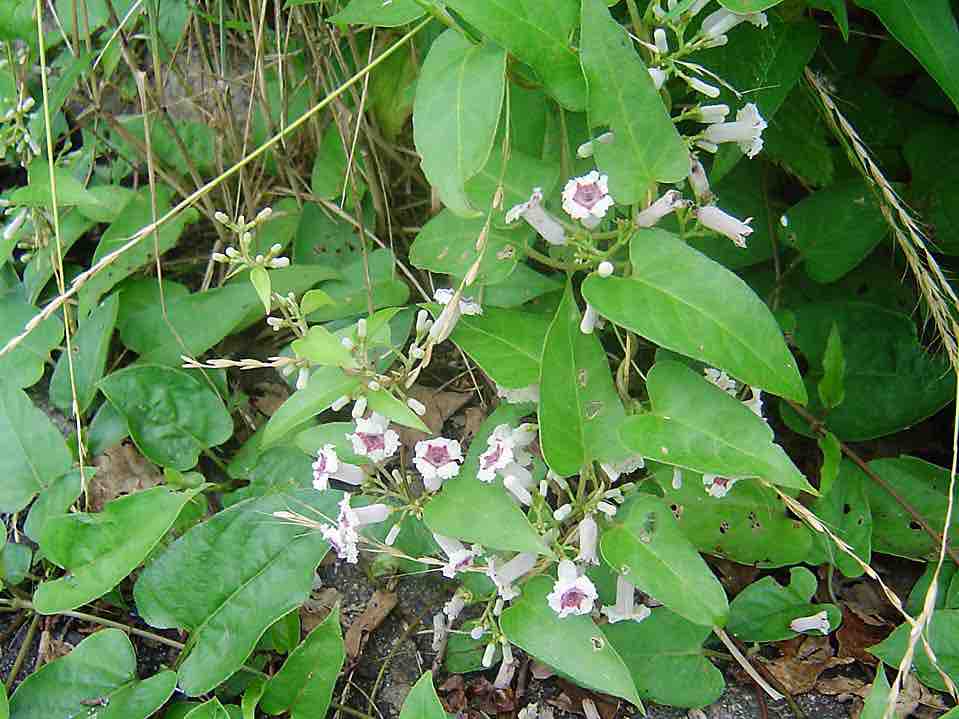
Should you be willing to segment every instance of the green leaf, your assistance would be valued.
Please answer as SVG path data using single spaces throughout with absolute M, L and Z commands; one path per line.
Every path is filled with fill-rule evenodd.
M 925 634 L 942 670 L 955 682 L 959 681 L 959 610 L 937 610 L 933 614 Z M 909 624 L 903 623 L 878 645 L 867 650 L 892 668 L 897 668 L 905 652 L 911 628 Z M 946 691 L 945 683 L 920 645 L 916 650 L 913 659 L 913 667 L 919 680 L 927 686 L 939 691 Z
M 119 282 L 140 268 L 155 260 L 157 246 L 161 254 L 175 245 L 186 226 L 196 221 L 200 214 L 191 208 L 184 211 L 161 227 L 156 234 L 145 235 L 130 249 L 124 252 L 117 260 L 89 279 L 79 291 L 79 314 L 85 317 L 96 305 L 101 297 Z M 136 234 L 153 222 L 153 216 L 149 188 L 144 188 L 126 206 L 118 217 L 102 235 L 93 256 L 94 263 L 124 245 Z M 157 218 L 161 217 L 169 210 L 172 191 L 163 185 L 157 188 Z
M 630 450 L 662 463 L 733 478 L 758 477 L 774 484 L 816 493 L 780 446 L 774 443 L 772 428 L 742 403 L 680 363 L 660 360 L 648 373 L 647 384 L 653 412 L 627 418 L 620 432 L 621 439 Z
M 475 45 L 454 29 L 445 31 L 432 45 L 420 73 L 414 105 L 413 120 L 415 145 L 422 159 L 422 169 L 446 206 L 458 215 L 475 216 L 479 213 L 471 207 L 464 188 L 466 181 L 481 170 L 489 157 L 498 124 L 503 100 L 505 83 L 506 51 L 492 45 Z
M 448 4 L 485 35 L 504 47 L 514 56 L 534 69 L 543 80 L 545 86 L 561 105 L 570 110 L 580 111 L 585 109 L 587 90 L 577 54 L 568 41 L 578 22 L 578 0 L 549 0 L 545 3 L 532 0 L 451 0 Z
M 338 337 L 322 326 L 318 325 L 313 325 L 305 336 L 292 342 L 292 348 L 297 357 L 305 358 L 318 365 L 345 368 L 356 368 L 356 362 L 350 350 L 343 345 Z
M 292 719 L 305 719 L 325 716 L 330 703 L 335 682 L 345 659 L 345 651 L 340 626 L 339 608 L 334 608 L 322 622 L 293 651 L 281 668 L 267 683 L 261 702 L 262 709 L 271 715 L 289 711 Z
M 818 109 L 811 95 L 802 84 L 797 84 L 784 102 L 789 108 L 789 112 L 776 115 L 763 133 L 763 156 L 775 163 L 802 181 L 804 185 L 817 188 L 824 187 L 832 183 L 836 172 L 835 161 L 837 156 L 834 150 L 832 133 Z M 754 233 L 750 236 L 749 245 L 753 244 L 757 235 L 761 230 L 761 221 L 756 221 Z M 826 2 L 834 2 L 845 10 L 845 0 L 826 0 Z M 738 163 L 736 170 L 758 164 L 757 163 Z M 727 201 L 725 195 L 718 191 L 725 208 Z M 748 216 L 736 212 L 732 212 L 737 216 Z
M 486 211 L 491 210 L 494 198 L 501 183 L 503 191 L 501 209 L 507 211 L 516 204 L 529 201 L 533 188 L 540 187 L 548 197 L 558 184 L 560 168 L 558 161 L 545 160 L 533 157 L 510 146 L 507 165 L 503 169 L 503 153 L 501 147 L 495 145 L 486 164 L 466 185 L 467 196 L 473 205 Z M 534 130 L 542 142 L 542 134 L 545 130 L 545 122 L 544 126 Z M 525 235 L 525 229 L 522 225 L 512 227 L 510 231 L 515 233 L 518 228 Z M 514 108 L 511 115 L 511 122 L 515 122 L 515 113 L 519 111 Z M 510 93 L 516 92 L 515 86 L 510 85 Z M 497 215 L 497 222 L 502 217 Z M 541 101 L 545 103 L 545 97 Z
M 702 645 L 711 633 L 711 629 L 692 623 L 663 607 L 654 609 L 650 615 L 641 622 L 627 621 L 602 625 L 603 633 L 621 657 L 630 671 L 639 696 L 663 705 L 692 708 L 705 706 L 717 700 L 725 688 L 723 675 L 704 654 Z
M 184 471 L 192 469 L 196 464 L 201 451 L 227 441 L 233 434 L 233 422 L 223 403 L 206 382 L 183 370 L 153 365 L 137 365 L 113 373 L 100 382 L 100 388 L 110 402 L 126 420 L 132 439 L 146 458 L 163 467 L 171 467 Z
M 300 303 L 300 309 L 303 314 L 307 315 L 323 307 L 335 304 L 334 300 L 326 293 L 318 288 L 304 293 Z
M 360 385 L 360 377 L 348 375 L 338 368 L 328 367 L 314 371 L 305 388 L 295 391 L 270 418 L 266 426 L 261 445 L 264 449 L 277 443 L 290 432 L 327 409 L 339 397 L 352 394 Z
M 842 344 L 838 326 L 834 323 L 830 331 L 823 357 L 823 375 L 818 384 L 818 393 L 823 406 L 828 409 L 834 408 L 843 403 L 845 396 L 844 384 L 845 366 L 845 359 L 842 348 Z
M 827 494 L 838 476 L 840 463 L 842 458 L 840 442 L 832 433 L 828 431 L 817 439 L 817 443 L 823 455 L 823 461 L 820 473 L 819 489 L 822 494 Z
M 260 678 L 256 678 L 244 691 L 241 703 L 242 719 L 255 719 L 256 708 L 266 687 L 267 680 Z
M 45 665 L 25 679 L 10 698 L 10 715 L 18 719 L 51 719 L 55 717 L 71 717 L 87 712 L 83 703 L 102 697 L 108 701 L 103 710 L 96 710 L 96 716 L 106 719 L 146 719 L 161 707 L 173 692 L 176 674 L 171 671 L 163 672 L 143 681 L 136 680 L 136 659 L 133 647 L 128 637 L 120 630 L 111 628 L 98 631 L 82 641 L 67 655 Z M 120 709 L 113 709 L 115 701 Z
M 231 715 L 216 697 L 206 702 L 189 710 L 183 717 L 183 719 L 231 719 Z
M 17 188 L 10 194 L 9 199 L 14 205 L 41 208 L 53 206 L 53 192 L 48 161 L 39 156 L 28 166 L 28 185 Z M 53 176 L 56 182 L 57 207 L 84 206 L 95 211 L 106 211 L 100 200 L 66 169 L 55 168 Z
M 312 169 L 311 178 L 312 193 L 318 197 L 339 203 L 345 188 L 345 209 L 352 210 L 362 198 L 368 188 L 361 178 L 365 165 L 359 155 L 355 155 L 355 165 L 347 181 L 347 168 L 349 156 L 348 148 L 344 146 L 337 124 L 333 121 L 327 128 L 323 136 L 319 150 Z
M 28 0 L 11 0 L 0 13 L 0 39 L 8 42 L 16 40 L 23 40 L 32 47 L 36 47 L 36 27 L 33 15 L 36 4 Z
M 905 611 L 916 618 L 923 609 L 927 593 L 932 583 L 933 576 L 937 569 L 938 560 L 933 560 L 926 563 L 924 571 L 913 585 L 905 603 Z M 959 567 L 951 561 L 945 561 L 938 573 L 937 588 L 934 605 L 934 609 L 953 609 L 958 608 L 952 604 L 956 598 L 953 592 L 954 579 Z
M 743 481 L 735 483 L 725 497 L 713 497 L 705 491 L 700 474 L 682 471 L 679 487 L 673 485 L 673 472 L 660 470 L 653 475 L 663 493 L 663 499 L 673 512 L 680 530 L 701 552 L 718 555 L 735 562 L 762 567 L 777 567 L 805 561 L 812 544 L 812 533 L 804 524 L 791 516 L 783 502 L 773 490 L 755 482 Z
M 191 697 L 208 692 L 240 668 L 263 634 L 271 625 L 308 599 L 314 571 L 329 547 L 318 532 L 309 531 L 271 516 L 276 511 L 301 511 L 310 516 L 334 516 L 342 493 L 332 490 L 322 493 L 306 490 L 244 501 L 215 514 L 211 519 L 194 527 L 162 553 L 141 573 L 133 591 L 138 611 L 147 623 L 158 628 L 178 627 L 190 631 L 190 652 L 179 668 L 179 687 Z
M 721 5 L 732 11 L 740 14 L 744 14 L 766 10 L 779 4 L 783 0 L 719 0 Z
M 24 527 L 24 533 L 38 544 L 42 535 L 43 527 L 50 518 L 67 513 L 70 507 L 79 497 L 82 492 L 80 470 L 72 470 L 52 481 L 40 494 L 30 508 Z M 96 469 L 88 466 L 84 471 L 88 482 L 95 473 Z
M 268 271 L 261 266 L 257 266 L 252 268 L 249 275 L 251 283 L 263 305 L 265 313 L 269 314 L 272 302 L 270 277 Z
M 682 181 L 689 173 L 689 154 L 668 113 L 659 94 L 625 30 L 611 17 L 605 0 L 582 0 L 581 60 L 589 89 L 589 121 L 592 128 L 608 128 L 616 136 L 611 144 L 597 143 L 594 148 L 597 166 L 609 175 L 610 192 L 619 204 L 631 204 L 640 201 L 656 182 L 672 183 Z
M 934 355 L 920 343 L 913 318 L 869 303 L 847 302 L 814 302 L 797 307 L 794 311 L 796 322 L 792 340 L 806 358 L 809 368 L 804 380 L 812 391 L 820 378 L 829 336 L 835 323 L 842 339 L 846 368 L 844 379 L 845 397 L 843 403 L 826 413 L 822 410 L 817 392 L 810 391 L 809 411 L 824 418 L 825 426 L 843 441 L 860 441 L 883 436 L 906 428 L 932 415 L 955 397 L 955 377 L 944 355 Z M 788 406 L 780 405 L 780 412 L 790 428 L 808 435 L 808 426 Z
M 69 572 L 62 578 L 41 583 L 35 592 L 33 601 L 37 611 L 42 614 L 52 614 L 75 609 L 106 594 L 139 566 L 171 527 L 185 504 L 195 495 L 197 491 L 175 492 L 161 486 L 112 500 L 98 513 L 75 513 L 49 519 L 44 525 L 40 545 L 47 558 Z
M 221 140 L 215 129 L 206 123 L 185 119 L 174 119 L 168 118 L 187 153 L 183 152 L 166 121 L 155 120 L 150 122 L 150 143 L 154 156 L 159 164 L 175 175 L 188 176 L 188 169 L 192 166 L 199 173 L 210 176 L 216 174 L 221 160 L 219 149 Z M 138 140 L 141 147 L 145 147 L 145 136 L 143 115 L 120 119 L 120 123 L 129 135 Z M 138 157 L 140 151 L 126 142 L 125 138 L 117 132 L 112 134 L 112 138 L 121 152 L 126 150 L 126 156 Z M 164 7 L 160 13 L 167 14 L 168 8 Z
M 495 550 L 540 553 L 546 554 L 548 550 L 542 539 L 514 500 L 498 481 L 488 484 L 477 479 L 479 455 L 487 449 L 487 439 L 500 423 L 516 427 L 522 418 L 533 410 L 531 406 L 501 404 L 483 423 L 473 439 L 457 477 L 444 483 L 441 491 L 429 500 L 424 510 L 424 521 L 432 532 L 481 545 Z
M 604 559 L 631 582 L 689 621 L 706 626 L 722 626 L 726 622 L 728 607 L 725 591 L 689 540 L 682 533 L 670 509 L 658 498 L 646 495 L 638 495 L 621 507 L 612 525 L 601 534 L 601 548 Z
M 7 585 L 18 585 L 26 579 L 32 564 L 33 554 L 31 547 L 26 544 L 8 543 L 0 551 L 0 578 Z
M 581 686 L 620 697 L 641 708 L 642 704 L 628 668 L 616 650 L 588 615 L 572 615 L 561 619 L 549 606 L 546 597 L 553 587 L 550 577 L 537 576 L 522 585 L 522 595 L 501 613 L 500 628 L 511 642 Z
M 957 107 L 959 106 L 959 29 L 949 0 L 928 0 L 920 5 L 889 0 L 855 0 L 856 5 L 874 12 L 893 36 L 914 55 Z
M 484 218 L 463 218 L 446 209 L 430 219 L 419 233 L 410 248 L 410 262 L 416 267 L 437 273 L 464 276 L 480 256 L 475 247 L 482 232 L 486 232 L 486 246 L 477 276 L 478 284 L 496 283 L 506 279 L 515 268 L 518 260 L 523 257 L 532 233 L 525 224 L 518 230 L 502 230 L 492 226 L 487 228 Z
M 806 395 L 795 360 L 787 347 L 778 324 L 766 304 L 738 277 L 664 230 L 641 230 L 633 238 L 630 250 L 634 271 L 630 278 L 589 276 L 583 284 L 583 296 L 603 316 L 661 346 L 721 368 L 743 382 L 800 402 L 806 402 Z
M 739 639 L 749 642 L 765 642 L 778 641 L 794 637 L 799 634 L 790 628 L 790 623 L 797 618 L 810 616 L 826 609 L 831 631 L 839 627 L 842 612 L 833 604 L 812 604 L 811 600 L 819 584 L 814 574 L 804 567 L 792 567 L 790 571 L 790 584 L 784 587 L 771 576 L 764 577 L 751 584 L 736 596 L 730 606 L 727 630 Z
M 0 511 L 12 513 L 23 509 L 38 492 L 42 491 L 71 468 L 73 460 L 61 433 L 44 412 L 34 406 L 26 394 L 14 386 L 0 382 L 0 476 L 4 477 L 0 485 Z
M 430 432 L 429 428 L 423 423 L 422 419 L 403 402 L 395 397 L 388 390 L 380 390 L 375 392 L 367 391 L 366 395 L 370 410 L 382 415 L 393 422 L 424 432 Z
M 15 348 L 0 358 L 0 377 L 4 383 L 18 387 L 29 387 L 39 381 L 43 374 L 45 361 L 49 358 L 50 351 L 59 344 L 63 336 L 63 326 L 61 320 L 54 316 L 43 321 Z M 0 346 L 5 346 L 9 340 L 23 332 L 25 325 L 38 315 L 40 310 L 25 302 L 17 292 L 10 292 L 0 297 Z
M 621 461 L 629 454 L 616 440 L 617 429 L 625 419 L 625 413 L 615 388 L 605 351 L 596 335 L 583 333 L 580 329 L 581 316 L 574 299 L 571 286 L 568 285 L 545 339 L 541 372 L 539 413 L 540 441 L 544 458 L 551 469 L 562 476 L 577 474 L 585 464 L 594 461 Z
M 860 719 L 884 719 L 890 698 L 890 686 L 887 679 L 884 666 L 880 663 L 876 669 L 875 679 L 865 700 L 863 708 L 860 714 Z M 897 716 L 895 712 L 889 716 Z
M 787 214 L 788 221 L 787 238 L 803 257 L 806 274 L 815 281 L 824 284 L 835 282 L 857 266 L 888 233 L 889 229 L 872 192 L 863 180 L 855 179 L 836 183 L 807 197 L 790 209 Z
M 949 471 L 914 457 L 901 456 L 896 458 L 877 459 L 869 463 L 869 467 L 939 533 L 944 525 L 948 497 Z M 938 545 L 888 492 L 873 481 L 866 484 L 873 521 L 872 551 L 921 560 L 932 559 L 938 552 Z M 959 516 L 954 512 L 949 534 L 951 543 L 959 539 Z
M 24 271 L 23 276 L 23 284 L 28 301 L 32 304 L 36 302 L 47 283 L 53 275 L 57 256 L 57 242 L 48 242 L 45 246 L 37 250 Z M 94 226 L 94 222 L 86 218 L 76 211 L 71 211 L 63 214 L 60 221 L 61 242 L 60 246 L 61 252 L 65 255 L 74 244 Z
M 400 719 L 448 719 L 448 716 L 434 690 L 432 671 L 426 671 L 414 685 L 404 701 L 400 714 Z
M 103 377 L 119 307 L 119 294 L 114 294 L 109 297 L 86 318 L 82 320 L 80 326 L 72 340 L 72 348 L 74 353 L 73 370 L 78 408 L 81 414 L 86 412 L 96 395 L 98 382 Z M 63 411 L 72 413 L 72 392 L 67 355 L 65 350 L 59 358 L 50 383 L 50 398 L 52 403 Z
M 333 304 L 320 307 L 307 318 L 312 323 L 330 321 L 367 313 L 369 304 L 369 297 L 363 260 L 358 258 L 343 268 L 341 279 L 324 283 L 322 289 L 333 300 Z M 396 261 L 393 253 L 388 250 L 377 250 L 369 255 L 369 271 L 374 309 L 401 306 L 405 304 L 409 297 L 409 285 L 396 277 Z M 297 272 L 303 268 L 290 268 Z
M 422 17 L 426 12 L 421 5 L 414 0 L 394 0 L 386 5 L 380 0 L 352 0 L 347 7 L 329 18 L 330 22 L 341 24 L 365 24 L 384 27 L 394 27 L 408 24 Z
M 956 163 L 959 158 L 959 131 L 951 124 L 929 123 L 909 134 L 902 151 L 910 170 L 909 198 L 925 221 L 932 225 L 934 244 L 937 251 L 952 255 L 959 255 L 959 236 L 950 230 L 959 222 L 959 168 Z M 898 138 L 902 136 L 898 131 L 894 137 Z
M 501 308 L 517 308 L 544 295 L 562 290 L 564 286 L 562 280 L 554 275 L 547 275 L 539 273 L 523 263 L 519 263 L 513 273 L 504 281 L 496 284 L 485 286 L 483 296 L 484 314 L 488 313 L 490 307 Z M 548 325 L 547 321 L 543 326 L 543 335 Z M 536 374 L 538 377 L 538 356 Z

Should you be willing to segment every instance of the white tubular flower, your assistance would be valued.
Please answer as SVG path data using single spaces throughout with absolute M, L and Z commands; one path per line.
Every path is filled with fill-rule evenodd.
M 648 67 L 648 73 L 656 90 L 660 90 L 665 83 L 667 76 L 665 71 L 657 67 Z
M 539 384 L 534 384 L 520 388 L 506 388 L 496 384 L 496 395 L 503 399 L 509 404 L 518 404 L 531 402 L 535 403 L 539 401 Z
M 482 664 L 484 668 L 488 668 L 492 666 L 492 664 L 495 654 L 496 646 L 496 642 L 490 642 L 486 647 L 482 660 Z
M 753 233 L 753 228 L 749 224 L 752 220 L 751 216 L 743 222 L 713 205 L 698 207 L 696 214 L 698 221 L 706 228 L 723 235 L 732 240 L 735 245 L 742 248 L 747 247 L 745 238 Z
M 391 527 L 384 540 L 384 543 L 388 546 L 393 546 L 400 533 L 401 529 L 401 525 L 398 523 Z
M 513 431 L 508 424 L 497 425 L 487 440 L 488 449 L 479 456 L 479 469 L 477 475 L 478 480 L 488 483 L 492 482 L 498 472 L 514 462 L 513 445 Z
M 820 632 L 823 636 L 828 635 L 831 630 L 830 623 L 828 619 L 827 611 L 823 610 L 814 615 L 794 619 L 790 624 L 790 629 L 799 633 L 807 633 L 816 631 Z
M 448 560 L 443 569 L 443 575 L 448 578 L 454 578 L 458 572 L 464 571 L 468 567 L 472 565 L 473 558 L 477 556 L 478 552 L 475 548 L 469 549 L 458 540 L 456 539 L 437 534 L 433 534 L 434 539 L 447 556 Z
M 469 316 L 482 315 L 483 311 L 481 305 L 471 297 L 461 296 L 459 303 L 459 310 L 461 314 Z M 436 302 L 444 305 L 448 305 L 456 292 L 450 288 L 442 288 L 434 291 L 434 298 Z
M 723 8 L 708 15 L 703 21 L 700 31 L 708 38 L 715 38 L 725 34 L 730 30 L 744 22 L 748 22 L 761 29 L 768 26 L 768 20 L 764 12 L 759 12 L 744 14 L 738 14 Z
M 3 240 L 8 241 L 14 237 L 19 231 L 23 225 L 27 217 L 27 209 L 24 208 L 17 214 L 11 222 L 6 225 L 3 234 Z
M 713 474 L 703 474 L 703 483 L 707 494 L 715 498 L 721 498 L 727 495 L 733 486 L 740 478 L 733 478 L 723 477 Z
M 668 54 L 669 48 L 666 33 L 663 28 L 657 28 L 653 34 L 654 41 L 656 49 L 659 54 Z
M 609 502 L 604 501 L 600 501 L 597 505 L 597 510 L 603 513 L 609 518 L 613 518 L 617 513 L 617 507 L 613 504 Z
M 350 494 L 345 494 L 343 499 L 339 504 L 340 509 L 336 526 L 325 524 L 320 527 L 321 534 L 331 545 L 336 552 L 338 557 L 354 564 L 358 562 L 358 529 L 364 525 L 382 522 L 389 516 L 390 508 L 383 504 L 376 504 L 356 509 L 350 508 Z
M 594 602 L 598 596 L 596 589 L 590 579 L 584 575 L 580 577 L 575 564 L 569 560 L 562 560 L 558 567 L 558 578 L 554 584 L 552 592 L 546 596 L 550 607 L 562 618 L 572 615 L 581 615 L 588 614 L 592 611 Z
M 681 469 L 675 466 L 673 469 L 671 484 L 672 488 L 677 491 L 681 489 L 683 485 L 683 474 Z
M 607 475 L 611 482 L 616 482 L 621 476 L 630 474 L 645 467 L 645 461 L 643 455 L 635 455 L 616 463 L 601 463 L 601 467 Z
M 607 261 L 602 261 L 598 266 L 596 271 L 598 276 L 602 278 L 608 278 L 613 274 L 615 270 L 615 266 L 611 262 Z
M 425 486 L 431 491 L 437 491 L 445 480 L 455 477 L 459 472 L 460 464 L 463 460 L 460 444 L 457 440 L 439 437 L 433 439 L 416 442 L 414 464 L 422 476 Z
M 685 77 L 687 84 L 694 90 L 708 97 L 713 98 L 718 97 L 721 93 L 719 88 L 694 77 Z
M 501 566 L 497 566 L 495 557 L 490 556 L 486 574 L 496 586 L 500 598 L 504 601 L 509 601 L 520 594 L 512 585 L 516 581 L 532 570 L 536 563 L 537 558 L 535 554 L 529 553 L 520 553 Z
M 715 104 L 713 105 L 706 105 L 700 106 L 696 115 L 695 119 L 699 122 L 707 124 L 723 123 L 730 110 L 729 106 L 725 104 Z
M 714 368 L 708 367 L 703 370 L 705 379 L 720 389 L 726 392 L 732 396 L 736 395 L 738 387 L 738 383 L 733 379 L 724 371 Z
M 451 599 L 447 601 L 444 605 L 443 611 L 450 623 L 455 621 L 465 607 L 465 597 L 460 592 L 456 592 Z
M 449 630 L 446 621 L 445 613 L 436 613 L 433 618 L 433 634 L 431 647 L 435 651 L 440 651 L 445 644 L 448 636 Z
M 563 209 L 574 219 L 580 220 L 588 228 L 595 228 L 614 204 L 614 199 L 609 195 L 607 174 L 601 175 L 595 170 L 584 176 L 570 179 L 563 190 Z
M 678 208 L 688 206 L 689 202 L 682 199 L 682 194 L 675 190 L 669 190 L 636 216 L 636 222 L 637 226 L 645 228 L 654 226 L 664 217 Z
M 607 132 L 603 133 L 595 138 L 580 145 L 577 149 L 577 157 L 584 159 L 594 156 L 594 143 L 607 144 L 611 144 L 614 140 L 614 132 Z
M 378 463 L 394 455 L 399 446 L 399 437 L 397 433 L 389 428 L 389 420 L 375 412 L 370 417 L 357 419 L 355 424 L 356 428 L 355 432 L 345 436 L 352 442 L 354 454 L 367 457 L 373 462 Z
M 350 401 L 350 396 L 344 395 L 336 399 L 331 405 L 331 409 L 337 412 L 343 409 Z
M 693 157 L 691 160 L 690 172 L 687 179 L 696 199 L 700 202 L 708 202 L 712 197 L 711 191 L 707 175 L 703 166 L 699 160 Z
M 530 490 L 534 483 L 532 474 L 526 469 L 515 462 L 504 468 L 504 487 L 521 503 L 526 506 L 532 505 L 532 496 Z
M 759 387 L 750 386 L 751 396 L 749 400 L 744 401 L 744 404 L 755 414 L 759 417 L 764 419 L 763 414 L 763 406 L 762 393 Z
M 601 611 L 608 619 L 609 623 L 616 623 L 620 621 L 633 621 L 640 622 L 647 618 L 651 613 L 650 609 L 644 605 L 635 606 L 634 585 L 621 575 L 617 575 L 616 603 L 612 606 L 604 606 Z
M 571 515 L 573 507 L 570 503 L 566 503 L 556 509 L 553 513 L 553 518 L 558 522 L 564 521 Z
M 580 331 L 584 334 L 592 334 L 599 319 L 599 314 L 591 304 L 587 303 L 586 308 L 580 323 Z
M 542 207 L 543 194 L 541 188 L 536 187 L 533 191 L 530 199 L 511 208 L 505 215 L 505 223 L 511 224 L 521 218 L 525 220 L 538 234 L 550 244 L 559 246 L 566 244 L 565 230 L 560 222 Z
M 762 132 L 768 126 L 765 120 L 761 116 L 755 103 L 749 103 L 738 111 L 735 122 L 721 122 L 709 125 L 704 132 L 704 138 L 707 142 L 717 145 L 729 142 L 736 142 L 749 159 L 755 157 L 763 148 Z
M 368 401 L 365 396 L 361 396 L 355 401 L 351 411 L 351 416 L 356 420 L 358 420 L 364 416 L 366 412 Z
M 316 460 L 312 463 L 313 481 L 313 487 L 321 492 L 329 488 L 329 480 L 333 478 L 352 485 L 360 485 L 365 477 L 360 467 L 340 461 L 333 444 L 328 444 L 318 451 Z
M 508 662 L 505 653 L 502 662 L 501 660 L 500 668 L 494 680 L 493 685 L 495 689 L 504 689 L 510 686 L 513 679 L 518 663 L 511 658 Z
M 428 312 L 422 308 L 417 314 L 415 327 L 418 334 L 427 331 L 427 324 L 430 319 Z
M 689 17 L 693 17 L 699 13 L 711 0 L 697 0 L 687 9 L 686 13 Z
M 413 397 L 409 397 L 406 401 L 407 406 L 416 414 L 421 417 L 425 415 L 427 410 L 426 406 L 421 402 Z
M 598 526 L 595 520 L 590 516 L 586 516 L 578 526 L 578 533 L 580 550 L 576 560 L 585 564 L 590 564 L 597 565 L 600 563 L 597 555 L 598 533 Z

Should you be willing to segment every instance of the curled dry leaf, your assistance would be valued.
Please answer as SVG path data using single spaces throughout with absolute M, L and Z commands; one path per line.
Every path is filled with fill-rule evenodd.
M 90 483 L 89 492 L 89 512 L 100 512 L 106 503 L 118 497 L 145 490 L 163 483 L 163 476 L 155 466 L 143 457 L 132 443 L 125 442 L 108 449 L 93 462 L 97 470 Z
M 853 658 L 837 658 L 829 637 L 807 636 L 778 643 L 782 656 L 774 660 L 765 662 L 765 667 L 783 686 L 788 693 L 794 695 L 806 693 L 814 688 L 819 677 L 826 670 L 837 666 L 853 663 Z
M 843 606 L 843 622 L 836 633 L 838 648 L 837 655 L 841 658 L 849 657 L 873 667 L 879 662 L 877 657 L 867 651 L 868 647 L 876 645 L 888 636 L 893 626 L 877 626 L 869 622 L 864 621 L 861 616 L 849 607 Z
M 381 590 L 376 590 L 362 613 L 352 623 L 347 631 L 345 638 L 346 653 L 349 660 L 355 660 L 361 653 L 369 637 L 383 622 L 397 604 L 399 597 L 394 593 Z
M 441 434 L 444 423 L 470 400 L 471 395 L 467 393 L 455 392 L 417 386 L 410 389 L 409 395 L 423 404 L 426 408 L 426 413 L 421 418 L 433 435 Z M 399 429 L 401 441 L 411 451 L 416 443 L 431 436 L 419 431 L 405 427 Z
M 313 592 L 310 598 L 299 609 L 302 632 L 305 636 L 323 621 L 332 609 L 340 601 L 340 593 L 332 587 L 328 587 Z

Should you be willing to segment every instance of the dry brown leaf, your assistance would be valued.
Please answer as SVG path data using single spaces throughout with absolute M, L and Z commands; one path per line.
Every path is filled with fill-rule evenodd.
M 125 442 L 107 450 L 95 459 L 93 463 L 97 470 L 90 482 L 88 511 L 99 512 L 106 503 L 118 497 L 145 490 L 163 483 L 163 476 L 154 466 L 141 455 L 132 443 Z
M 856 660 L 849 658 L 837 658 L 828 637 L 813 637 L 809 636 L 785 641 L 777 644 L 783 656 L 770 661 L 764 661 L 765 667 L 783 686 L 787 692 L 793 695 L 802 694 L 812 690 L 815 686 L 820 674 L 833 667 L 851 663 Z
M 324 621 L 334 606 L 339 602 L 340 594 L 336 589 L 329 587 L 314 593 L 300 608 L 299 612 L 303 634 L 308 634 L 317 626 Z
M 426 408 L 426 414 L 421 418 L 433 435 L 441 433 L 444 423 L 470 400 L 472 394 L 455 392 L 415 386 L 410 390 L 409 395 L 423 403 Z M 407 448 L 412 449 L 416 442 L 431 436 L 420 431 L 405 427 L 399 429 L 401 441 Z
M 355 660 L 361 653 L 369 637 L 380 625 L 394 608 L 399 600 L 395 593 L 380 590 L 376 590 L 361 615 L 354 620 L 347 631 L 345 638 L 345 646 L 348 660 Z
M 841 702 L 843 697 L 856 696 L 862 697 L 868 692 L 868 688 L 863 694 L 863 688 L 867 686 L 863 680 L 853 677 L 849 677 L 840 675 L 826 678 L 820 678 L 815 685 L 815 691 L 822 694 L 826 695 L 839 697 Z
M 869 622 L 864 621 L 858 613 L 844 605 L 842 624 L 836 632 L 836 636 L 838 644 L 838 656 L 842 658 L 851 657 L 870 666 L 875 666 L 879 660 L 865 649 L 880 643 L 891 631 L 893 626 L 877 626 Z
M 889 623 L 883 618 L 883 614 L 890 609 L 890 604 L 880 589 L 871 582 L 863 580 L 854 583 L 843 589 L 842 594 L 843 604 L 853 612 L 864 622 L 873 626 L 885 626 Z
M 743 564 L 716 557 L 710 557 L 710 564 L 719 571 L 722 584 L 727 588 L 732 596 L 736 595 L 746 587 L 754 582 L 760 571 L 758 567 Z
M 563 692 L 554 700 L 548 700 L 548 703 L 567 712 L 582 715 L 586 715 L 583 706 L 583 700 L 588 699 L 593 701 L 602 719 L 615 719 L 620 702 L 613 697 L 584 689 L 563 679 L 557 681 Z
M 253 386 L 250 400 L 250 404 L 259 412 L 268 417 L 272 416 L 276 411 L 286 400 L 290 395 L 289 387 L 281 383 L 264 381 Z
M 464 413 L 464 426 L 462 432 L 464 440 L 468 440 L 476 435 L 486 418 L 488 413 L 480 407 L 468 407 Z

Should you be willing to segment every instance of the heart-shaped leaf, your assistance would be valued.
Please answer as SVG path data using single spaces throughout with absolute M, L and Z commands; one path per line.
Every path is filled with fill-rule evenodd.
M 407 696 L 400 713 L 400 719 L 447 719 L 448 715 L 440 702 L 433 685 L 432 671 L 426 671 L 414 685 Z

